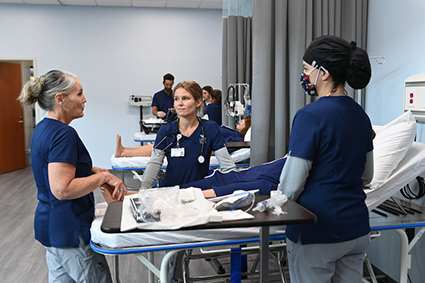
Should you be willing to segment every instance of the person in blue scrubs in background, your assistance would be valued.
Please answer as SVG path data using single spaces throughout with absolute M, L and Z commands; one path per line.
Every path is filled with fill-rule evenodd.
M 49 270 L 49 282 L 112 282 L 109 268 L 104 256 L 93 251 L 89 244 L 91 223 L 94 217 L 94 198 L 93 191 L 101 185 L 114 200 L 122 200 L 126 193 L 126 189 L 122 181 L 104 169 L 93 167 L 91 157 L 75 129 L 69 125 L 72 120 L 83 117 L 86 100 L 81 83 L 75 75 L 69 72 L 58 70 L 51 70 L 34 81 L 29 81 L 23 88 L 19 98 L 20 102 L 24 105 L 31 105 L 37 102 L 42 109 L 48 111 L 48 116 L 38 123 L 34 130 L 31 143 L 31 160 L 34 177 L 36 182 L 38 203 L 35 215 L 34 225 L 35 237 L 46 249 L 46 259 Z
M 174 75 L 168 73 L 164 75 L 163 80 L 164 89 L 154 94 L 151 106 L 152 108 L 152 114 L 168 122 L 174 121 L 176 117 L 176 113 L 173 105 L 174 103 L 172 89 L 174 82 Z
M 163 163 L 164 157 L 167 157 L 168 163 L 164 177 L 160 183 L 161 187 L 178 185 L 198 180 L 203 178 L 209 174 L 209 162 L 212 151 L 218 159 L 222 171 L 227 171 L 236 168 L 236 167 L 225 146 L 219 126 L 214 122 L 198 118 L 197 115 L 198 108 L 202 105 L 202 91 L 200 86 L 196 82 L 186 81 L 178 84 L 175 88 L 173 93 L 174 97 L 174 107 L 178 115 L 178 120 L 168 124 L 163 125 L 158 132 L 151 157 L 144 175 L 142 184 L 142 188 L 151 188 L 158 175 L 160 168 Z
M 202 109 L 203 113 L 203 115 L 202 116 L 206 114 L 205 111 L 205 107 L 210 103 L 211 97 L 211 96 L 213 89 L 211 86 L 205 86 L 203 87 L 202 87 L 203 105 Z
M 317 216 L 317 223 L 305 225 L 288 225 L 286 230 L 288 258 L 291 282 L 362 282 L 363 264 L 370 239 L 369 215 L 365 202 L 366 196 L 362 187 L 363 182 L 370 182 L 373 176 L 373 159 L 372 128 L 369 118 L 360 105 L 349 96 L 345 90 L 345 81 L 354 89 L 362 89 L 368 84 L 371 76 L 371 69 L 367 52 L 336 36 L 322 36 L 312 41 L 303 57 L 303 72 L 301 78 L 301 84 L 305 92 L 310 95 L 319 96 L 318 100 L 299 110 L 294 117 L 286 162 L 281 174 L 278 189 Z
M 208 115 L 208 120 L 215 121 L 220 127 L 222 124 L 222 114 L 221 95 L 221 91 L 216 89 L 211 92 L 210 98 L 205 106 L 204 110 L 204 114 Z

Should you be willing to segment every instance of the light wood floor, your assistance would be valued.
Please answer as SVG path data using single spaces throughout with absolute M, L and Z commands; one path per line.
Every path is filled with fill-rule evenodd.
M 45 260 L 45 249 L 39 242 L 34 239 L 33 221 L 34 217 L 34 213 L 38 202 L 36 196 L 37 191 L 34 180 L 31 167 L 27 167 L 26 169 L 0 174 L 0 263 L 0 282 L 6 283 L 25 282 L 48 282 L 48 272 Z M 123 283 L 140 282 L 147 282 L 148 270 L 134 255 L 122 255 L 120 258 L 120 280 Z M 214 270 L 210 264 L 204 260 L 196 260 L 190 267 L 191 274 L 195 275 L 215 274 Z M 155 265 L 159 267 L 159 263 L 163 256 L 164 252 L 155 252 Z M 96 203 L 105 201 L 104 200 L 98 188 L 95 192 Z M 225 259 L 220 260 L 227 270 L 229 270 L 229 261 Z M 112 258 L 107 256 L 109 262 L 112 270 Z M 213 282 L 205 280 L 201 282 Z

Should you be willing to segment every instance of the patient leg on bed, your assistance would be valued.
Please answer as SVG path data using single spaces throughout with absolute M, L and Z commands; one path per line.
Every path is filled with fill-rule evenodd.
M 151 156 L 153 147 L 153 144 L 140 146 L 136 147 L 124 147 L 122 144 L 121 136 L 117 133 L 116 140 L 116 148 L 115 157 L 125 157 L 146 156 Z

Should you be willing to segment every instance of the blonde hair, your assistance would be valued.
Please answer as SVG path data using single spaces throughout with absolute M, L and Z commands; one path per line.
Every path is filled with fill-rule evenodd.
M 22 105 L 31 105 L 37 102 L 42 109 L 48 111 L 53 110 L 55 103 L 55 94 L 60 93 L 66 97 L 70 92 L 75 83 L 79 79 L 76 75 L 67 71 L 59 70 L 51 70 L 34 81 L 30 80 L 24 86 L 18 98 Z
M 175 87 L 173 91 L 173 96 L 177 89 L 182 88 L 184 89 L 192 95 L 196 101 L 200 99 L 202 99 L 202 90 L 199 84 L 193 81 L 184 81 L 179 83 L 175 86 Z

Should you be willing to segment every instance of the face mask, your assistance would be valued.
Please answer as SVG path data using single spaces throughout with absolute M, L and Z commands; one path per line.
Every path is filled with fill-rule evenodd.
M 317 96 L 316 87 L 319 71 L 314 85 L 309 82 L 309 78 L 310 74 L 317 68 L 315 68 L 308 74 L 301 73 L 300 83 L 306 94 L 310 95 L 311 96 Z

